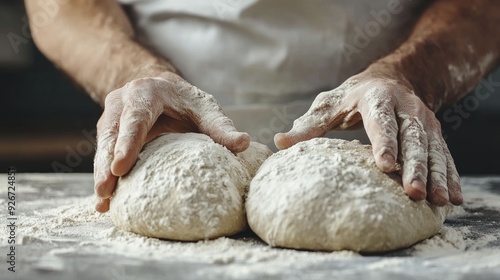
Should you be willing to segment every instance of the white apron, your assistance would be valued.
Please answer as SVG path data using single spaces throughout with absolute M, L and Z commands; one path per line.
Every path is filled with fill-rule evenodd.
M 280 0 L 122 0 L 123 3 L 131 4 L 136 26 L 143 42 L 173 62 L 187 80 L 216 97 L 223 104 L 280 103 L 317 94 L 322 90 L 332 89 L 344 80 L 359 71 L 372 61 L 395 47 L 404 33 L 404 26 L 415 12 L 418 1 L 402 0 L 310 0 L 306 1 Z M 390 14 L 390 19 L 376 14 Z
M 391 51 L 401 42 L 424 1 L 398 0 L 220 0 L 120 0 L 129 6 L 133 23 L 138 32 L 140 41 L 171 61 L 184 77 L 194 85 L 215 96 L 226 112 L 235 122 L 237 128 L 247 131 L 254 139 L 268 144 L 272 143 L 272 133 L 283 131 L 291 127 L 292 114 L 297 117 L 304 112 L 319 92 L 335 88 L 350 76 L 357 73 L 379 57 Z M 278 116 L 283 125 L 270 125 L 266 119 Z M 256 126 L 254 117 L 262 117 L 263 124 Z M 300 106 L 290 106 L 295 100 L 303 101 Z M 239 104 L 236 114 L 230 110 Z M 283 106 L 289 106 L 288 111 L 283 114 Z M 244 112 L 244 108 L 253 108 L 257 110 Z

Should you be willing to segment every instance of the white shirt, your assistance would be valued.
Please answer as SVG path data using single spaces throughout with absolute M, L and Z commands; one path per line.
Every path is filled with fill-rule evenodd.
M 423 1 L 399 0 L 313 0 L 306 1 L 277 0 L 121 0 L 122 4 L 130 4 L 134 23 L 140 35 L 140 40 L 158 53 L 171 61 L 188 81 L 216 97 L 222 105 L 269 103 L 284 103 L 296 100 L 310 100 L 320 92 L 335 88 L 347 78 L 363 69 L 376 59 L 396 48 L 406 34 Z

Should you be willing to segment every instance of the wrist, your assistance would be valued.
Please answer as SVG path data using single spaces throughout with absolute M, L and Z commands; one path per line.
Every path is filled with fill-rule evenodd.
M 394 53 L 383 58 L 375 62 L 366 69 L 369 75 L 380 78 L 389 79 L 404 87 L 421 99 L 428 108 L 434 111 L 438 110 L 442 104 L 442 96 L 445 92 L 445 79 L 434 73 L 432 69 L 429 65 L 423 65 L 414 60 L 422 56 L 411 54 Z
M 169 62 L 159 57 L 150 56 L 138 67 L 137 67 L 135 72 L 129 77 L 127 82 L 138 79 L 144 78 L 159 77 L 166 78 L 170 80 L 175 78 L 182 79 L 179 74 L 176 68 L 172 66 Z
M 163 78 L 168 77 L 167 80 L 171 81 L 174 79 L 182 79 L 179 75 L 177 70 L 167 61 L 159 57 L 155 57 L 149 53 L 141 53 L 136 57 L 143 57 L 140 60 L 137 58 L 131 61 L 124 62 L 122 59 L 120 63 L 116 63 L 117 67 L 113 70 L 121 73 L 121 75 L 117 76 L 113 82 L 114 86 L 101 90 L 97 101 L 103 106 L 106 96 L 111 92 L 124 86 L 128 83 L 135 80 L 146 78 L 150 78 L 159 77 Z
M 409 91 L 414 93 L 418 95 L 415 91 L 414 87 L 410 81 L 405 77 L 404 71 L 396 64 L 387 62 L 388 61 L 379 60 L 372 64 L 365 70 L 361 74 L 364 79 L 378 79 L 383 80 L 390 81 L 399 85 L 403 87 Z

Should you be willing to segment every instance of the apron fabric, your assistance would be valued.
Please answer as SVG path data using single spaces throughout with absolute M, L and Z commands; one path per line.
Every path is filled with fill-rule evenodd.
M 122 0 L 128 7 L 140 41 L 171 61 L 189 82 L 216 97 L 222 105 L 283 104 L 298 100 L 312 100 L 319 92 L 335 88 L 351 75 L 356 74 L 376 59 L 388 53 L 400 44 L 417 15 L 424 1 L 398 0 L 316 0 L 302 1 L 280 0 Z

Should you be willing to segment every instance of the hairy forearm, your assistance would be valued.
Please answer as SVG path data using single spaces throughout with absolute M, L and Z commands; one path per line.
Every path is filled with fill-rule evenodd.
M 106 95 L 113 90 L 122 86 L 129 81 L 139 78 L 153 76 L 166 72 L 176 72 L 175 68 L 165 60 L 155 55 L 134 40 L 134 32 L 127 17 L 118 3 L 114 0 L 72 0 L 62 2 L 57 7 L 57 13 L 51 16 L 43 26 L 33 25 L 32 32 L 35 42 L 40 50 L 52 61 L 86 89 L 93 99 L 103 105 Z M 27 12 L 31 23 L 35 14 L 51 1 L 37 0 L 25 0 Z
M 376 62 L 370 67 L 376 71 L 396 76 L 409 83 L 416 93 L 426 104 L 430 109 L 437 110 L 444 104 L 451 104 L 472 90 L 482 77 L 499 63 L 500 54 L 500 2 L 493 0 L 437 0 L 424 12 L 406 41 L 392 53 Z

